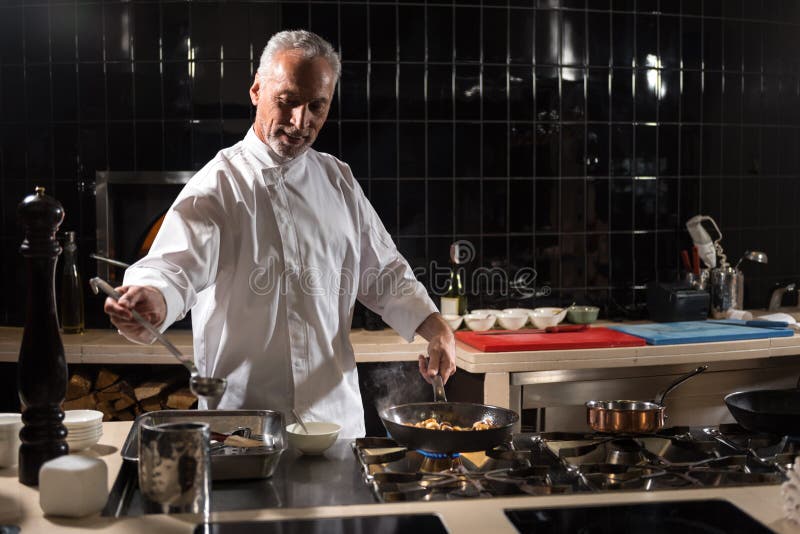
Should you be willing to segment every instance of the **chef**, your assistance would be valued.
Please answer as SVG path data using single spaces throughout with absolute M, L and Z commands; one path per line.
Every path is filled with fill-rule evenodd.
M 119 302 L 107 298 L 104 308 L 121 334 L 134 342 L 151 343 L 153 337 L 132 318 L 131 310 L 135 309 L 163 331 L 192 309 L 194 356 L 200 374 L 228 379 L 228 389 L 220 399 L 201 399 L 199 408 L 297 410 L 304 419 L 339 422 L 342 437 L 361 437 L 365 431 L 356 365 L 349 333 L 356 298 L 376 313 L 409 342 L 417 332 L 429 342 L 426 355 L 419 356 L 419 371 L 429 383 L 437 373 L 446 381 L 455 371 L 455 338 L 390 237 L 346 163 L 311 148 L 328 115 L 341 67 L 338 55 L 327 41 L 308 31 L 282 31 L 269 39 L 249 93 L 256 110 L 255 122 L 240 142 L 222 150 L 186 184 L 169 210 L 148 255 L 126 270 Z

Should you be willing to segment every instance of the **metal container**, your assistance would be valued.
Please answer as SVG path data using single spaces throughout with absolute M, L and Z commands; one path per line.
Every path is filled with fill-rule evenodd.
M 158 511 L 166 513 L 188 513 L 208 515 L 211 509 L 210 501 L 211 489 L 209 450 L 210 435 L 208 423 L 166 423 L 153 426 L 141 423 L 139 427 L 139 449 L 141 453 L 138 472 L 139 487 L 145 497 Z
M 710 276 L 710 269 L 701 269 L 699 275 L 692 272 L 687 272 L 685 276 L 685 282 L 689 285 L 694 289 L 699 290 L 704 290 L 704 291 L 708 289 L 708 283 Z
M 164 410 L 142 414 L 136 418 L 123 445 L 121 453 L 123 459 L 137 463 L 139 459 L 138 443 L 140 427 L 143 423 L 152 426 L 165 423 L 190 422 L 208 424 L 211 432 L 227 434 L 241 428 L 249 428 L 252 436 L 262 439 L 265 443 L 264 447 L 243 448 L 226 446 L 213 449 L 210 454 L 212 480 L 250 479 L 269 478 L 274 472 L 282 453 L 287 447 L 284 416 L 281 412 L 266 410 Z
M 645 401 L 615 400 L 617 401 L 590 401 L 586 403 L 587 411 L 587 424 L 597 432 L 612 433 L 651 433 L 655 432 L 664 426 L 665 418 L 665 410 L 663 405 L 658 403 Z
M 726 318 L 727 314 L 729 310 L 741 310 L 743 305 L 743 284 L 744 280 L 742 272 L 729 266 L 712 269 L 710 282 L 711 296 L 711 314 L 713 318 L 719 319 Z

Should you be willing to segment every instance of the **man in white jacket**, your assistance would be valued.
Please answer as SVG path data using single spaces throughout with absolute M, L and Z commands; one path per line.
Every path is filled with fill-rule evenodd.
M 363 412 L 349 331 L 356 297 L 409 341 L 418 333 L 429 341 L 427 357 L 419 355 L 419 371 L 428 382 L 439 373 L 445 381 L 456 371 L 454 336 L 393 242 L 346 163 L 310 148 L 326 119 L 340 72 L 339 58 L 328 42 L 307 31 L 284 31 L 273 36 L 264 50 L 250 94 L 256 113 L 255 122 L 242 141 L 221 151 L 189 181 L 173 204 L 148 255 L 126 270 L 119 303 L 107 298 L 104 308 L 122 335 L 136 342 L 151 343 L 153 338 L 130 315 L 134 308 L 163 330 L 192 309 L 195 362 L 202 375 L 228 378 L 228 387 L 221 399 L 201 400 L 201 408 L 298 410 L 306 418 L 341 423 L 343 438 L 364 435 Z

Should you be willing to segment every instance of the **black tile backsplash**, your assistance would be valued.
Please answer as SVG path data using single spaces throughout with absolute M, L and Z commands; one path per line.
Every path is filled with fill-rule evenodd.
M 623 316 L 639 309 L 649 280 L 676 280 L 680 270 L 679 250 L 690 245 L 683 223 L 698 212 L 714 216 L 724 233 L 722 245 L 732 259 L 747 249 L 765 249 L 769 265 L 747 265 L 746 304 L 762 307 L 774 282 L 796 281 L 800 270 L 800 146 L 800 59 L 796 54 L 800 15 L 797 3 L 732 0 L 525 0 L 444 3 L 339 1 L 287 2 L 69 1 L 63 2 L 6 2 L 0 9 L 0 200 L 3 254 L 16 256 L 21 232 L 15 221 L 16 206 L 35 185 L 44 185 L 64 203 L 67 215 L 63 228 L 78 230 L 85 274 L 95 272 L 87 256 L 95 247 L 94 199 L 90 188 L 96 170 L 197 170 L 222 147 L 241 138 L 254 116 L 247 91 L 267 36 L 281 28 L 310 28 L 330 40 L 342 55 L 343 71 L 337 97 L 316 146 L 348 162 L 387 226 L 414 267 L 447 260 L 447 247 L 455 238 L 472 241 L 477 256 L 469 267 L 536 268 L 538 297 L 521 301 L 515 296 L 473 296 L 471 306 L 581 301 L 602 304 L 610 316 Z M 0 324 L 22 323 L 21 287 L 12 262 L 3 262 L 6 298 L 0 308 Z M 91 309 L 90 325 L 106 325 L 98 310 Z

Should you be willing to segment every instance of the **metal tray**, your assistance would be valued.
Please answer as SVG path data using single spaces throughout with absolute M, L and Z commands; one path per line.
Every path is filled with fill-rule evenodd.
M 227 434 L 240 427 L 250 428 L 253 435 L 262 435 L 266 446 L 253 448 L 225 447 L 211 451 L 211 475 L 213 480 L 221 480 L 267 478 L 271 477 L 287 444 L 283 413 L 267 410 L 164 410 L 141 414 L 135 420 L 121 450 L 122 459 L 138 463 L 138 448 L 139 428 L 142 423 L 150 425 L 175 422 L 199 422 L 208 423 L 212 431 Z

